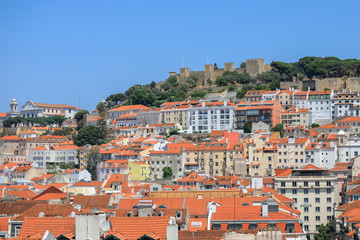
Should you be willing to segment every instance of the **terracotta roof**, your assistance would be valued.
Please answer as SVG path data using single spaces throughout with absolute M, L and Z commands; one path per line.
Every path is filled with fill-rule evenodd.
M 9 228 L 9 221 L 10 217 L 0 217 L 0 231 L 2 232 L 6 232 L 4 231 L 8 232 Z
M 10 195 L 15 197 L 19 197 L 23 199 L 31 199 L 36 196 L 36 193 L 32 192 L 34 191 L 28 190 L 7 190 L 5 196 Z
M 347 122 L 355 122 L 360 121 L 360 117 L 348 117 L 346 118 L 345 118 L 341 120 L 338 121 L 338 123 Z
M 39 107 L 48 108 L 70 108 L 77 109 L 79 108 L 70 105 L 64 104 L 55 104 L 39 103 L 32 103 L 35 105 Z
M 123 106 L 116 108 L 110 110 L 110 112 L 121 111 L 138 110 L 145 109 L 152 109 L 143 105 L 129 105 L 127 106 Z
M 177 180 L 177 182 L 200 182 L 204 181 L 204 178 L 199 175 L 195 172 L 191 173 L 191 174 L 187 176 L 182 179 Z
M 357 186 L 356 188 L 349 190 L 344 193 L 347 195 L 360 195 L 360 186 Z
M 136 217 L 132 218 L 126 217 L 116 217 L 110 218 L 112 225 L 112 233 L 120 233 L 127 239 L 138 239 L 145 234 L 149 236 L 150 234 L 154 234 L 162 240 L 166 240 L 166 231 L 167 227 L 170 217 L 168 216 L 164 216 L 160 217 Z
M 98 181 L 91 181 L 87 182 L 85 181 L 81 181 L 76 183 L 71 187 L 100 187 L 103 183 L 104 182 Z
M 75 232 L 75 217 L 53 217 L 49 218 L 45 217 L 28 217 L 25 218 L 20 230 L 18 237 L 18 239 L 27 238 L 34 235 L 39 234 L 44 235 L 47 230 L 51 232 L 55 236 L 57 236 L 71 233 L 74 234 Z
M 309 164 L 300 169 L 303 170 L 321 170 L 321 168 L 314 166 L 316 165 Z
M 277 169 L 275 170 L 276 176 L 277 177 L 286 177 L 291 175 L 292 173 L 292 169 Z
M 72 207 L 72 206 L 64 204 L 37 204 L 19 215 L 12 220 L 19 221 L 23 221 L 27 217 L 38 217 L 41 212 L 45 215 L 42 217 L 60 217 L 58 216 L 65 217 L 70 217 L 70 216 L 72 212 L 76 213 L 80 212 Z
M 309 109 L 306 109 L 293 107 L 288 109 L 287 109 L 282 112 L 283 114 L 286 113 L 298 113 L 305 112 L 309 112 Z
M 325 124 L 325 125 L 315 128 L 318 129 L 329 129 L 327 128 L 332 129 L 336 128 L 337 127 L 333 124 Z
M 6 112 L 4 113 L 0 113 L 0 118 L 6 118 L 7 117 L 7 113 Z
M 18 135 L 13 135 L 11 136 L 5 136 L 0 138 L 0 140 L 19 140 L 19 139 Z
M 68 200 L 68 204 L 72 203 L 81 205 L 83 209 L 92 209 L 96 208 L 101 209 L 106 208 L 109 204 L 109 203 L 111 196 L 107 195 L 96 195 L 86 196 L 82 196 L 76 195 L 78 196 L 70 196 Z

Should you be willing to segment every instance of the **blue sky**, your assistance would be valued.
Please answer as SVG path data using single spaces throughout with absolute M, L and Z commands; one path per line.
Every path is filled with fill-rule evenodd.
M 237 66 L 247 58 L 264 58 L 268 64 L 273 60 L 292 62 L 304 56 L 336 56 L 340 58 L 360 58 L 358 10 L 360 6 L 360 1 L 210 1 L 90 1 L 18 1 L 0 1 L 0 112 L 8 111 L 11 98 L 15 96 L 20 106 L 30 99 L 35 102 L 54 103 L 63 103 L 78 106 L 80 86 L 81 108 L 93 110 L 99 101 L 113 93 L 123 92 L 134 84 L 143 84 L 166 79 L 170 70 L 178 72 L 183 63 L 183 57 L 186 66 L 194 70 L 201 70 L 207 61 L 223 66 L 223 62 L 233 61 Z

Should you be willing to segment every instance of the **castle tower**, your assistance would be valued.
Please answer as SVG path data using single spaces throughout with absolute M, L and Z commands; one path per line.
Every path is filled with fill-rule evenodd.
M 265 72 L 266 70 L 265 60 L 260 58 L 257 58 L 253 59 L 246 59 L 246 72 L 253 76 L 258 74 L 261 73 Z
M 214 71 L 214 65 L 212 64 L 205 64 L 204 67 L 204 79 L 205 83 L 208 79 L 212 79 L 210 80 L 214 81 L 217 79 L 214 79 L 215 77 L 213 73 Z
M 234 63 L 232 62 L 225 62 L 224 65 L 224 70 L 227 71 L 232 71 L 230 72 L 234 71 Z
M 17 113 L 18 111 L 18 104 L 15 98 L 13 98 L 10 104 L 10 113 Z
M 181 83 L 185 83 L 187 79 L 190 75 L 190 68 L 180 68 L 179 81 Z

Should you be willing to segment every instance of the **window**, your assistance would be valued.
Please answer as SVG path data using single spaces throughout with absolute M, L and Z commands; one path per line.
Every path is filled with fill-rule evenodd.
M 297 194 L 297 189 L 293 189 L 292 192 L 293 194 Z
M 308 198 L 304 198 L 304 203 L 308 203 L 309 201 L 309 199 Z
M 304 221 L 309 221 L 309 217 L 308 216 L 304 216 Z
M 297 182 L 293 181 L 292 184 L 293 187 L 297 187 Z
M 220 230 L 221 229 L 221 225 L 219 224 L 213 224 L 212 229 L 215 230 Z
M 316 209 L 316 212 L 320 212 L 320 207 L 316 207 L 315 211 Z
M 331 186 L 331 181 L 327 181 L 327 186 Z
M 320 221 L 320 216 L 316 216 L 316 221 Z
M 304 225 L 304 229 L 307 233 L 309 230 L 309 226 L 308 225 Z
M 284 195 L 286 194 L 286 190 L 285 189 L 281 189 L 281 194 Z
M 331 207 L 327 207 L 327 212 L 331 212 L 331 210 L 332 212 Z
M 315 194 L 320 194 L 320 189 L 315 189 Z
M 308 207 L 304 207 L 304 212 L 308 212 L 309 211 Z
M 308 194 L 308 189 L 304 189 L 304 194 Z
M 281 187 L 285 187 L 285 182 L 283 182 L 285 181 L 281 182 Z
M 318 203 L 320 203 L 320 198 L 315 198 L 315 202 Z
M 327 203 L 331 203 L 331 201 L 332 203 L 331 198 L 327 198 Z
M 315 181 L 315 186 L 320 186 L 320 182 L 319 181 Z
M 327 194 L 331 194 L 331 189 L 327 189 Z
M 304 187 L 308 187 L 308 181 L 304 181 Z
M 293 198 L 294 202 L 297 203 L 297 198 Z
M 328 221 L 332 220 L 332 216 L 327 216 L 327 221 Z

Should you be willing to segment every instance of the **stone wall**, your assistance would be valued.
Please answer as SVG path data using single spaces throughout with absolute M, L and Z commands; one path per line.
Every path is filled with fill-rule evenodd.
M 199 79 L 198 85 L 203 86 L 207 86 L 207 80 L 210 79 L 214 82 L 218 76 L 220 76 L 226 71 L 236 71 L 240 73 L 248 72 L 250 75 L 255 76 L 259 73 L 262 73 L 271 69 L 270 66 L 265 64 L 265 60 L 257 58 L 258 59 L 246 59 L 246 68 L 235 68 L 234 63 L 232 62 L 224 62 L 224 69 L 219 69 L 215 70 L 213 64 L 204 64 L 204 71 L 191 71 L 190 68 L 180 68 L 180 73 L 178 74 L 173 71 L 169 72 L 169 76 L 176 76 L 181 83 L 185 83 L 187 79 L 190 75 L 198 75 Z

